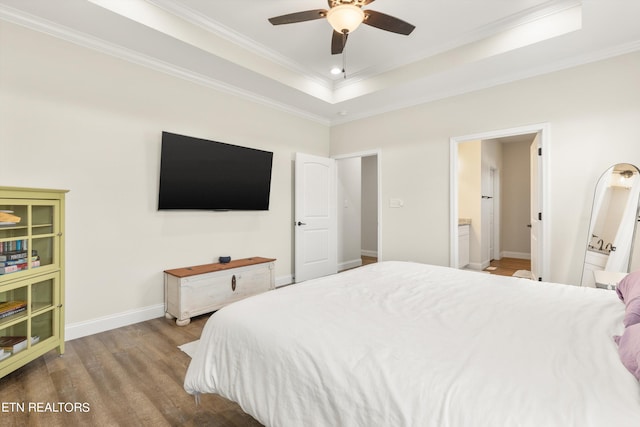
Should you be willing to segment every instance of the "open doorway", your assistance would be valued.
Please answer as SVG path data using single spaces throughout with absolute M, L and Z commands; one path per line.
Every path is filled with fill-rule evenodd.
M 488 140 L 483 140 L 481 144 L 492 144 L 493 152 L 498 161 L 490 164 L 488 180 L 484 173 L 481 179 L 488 182 L 484 185 L 487 196 L 482 198 L 483 216 L 480 234 L 482 238 L 481 247 L 488 247 L 488 256 L 482 259 L 481 269 L 495 274 L 531 278 L 531 257 L 532 251 L 530 211 L 532 195 L 530 148 L 536 137 L 535 133 L 505 137 Z
M 531 279 L 540 280 L 548 275 L 548 259 L 549 251 L 545 249 L 547 231 L 547 224 L 541 220 L 543 205 L 548 216 L 548 205 L 545 200 L 548 195 L 545 162 L 546 151 L 542 146 L 548 143 L 548 125 L 542 124 L 460 137 L 451 139 L 451 244 L 450 265 L 459 269 L 459 259 L 468 259 L 470 269 L 481 270 L 491 266 L 491 261 L 503 258 L 525 259 L 530 258 L 530 270 L 516 270 L 517 275 L 527 274 Z M 470 224 L 468 242 L 461 242 L 460 238 L 466 238 L 466 233 L 459 234 L 458 226 L 460 222 Z M 469 254 L 460 255 L 460 248 L 466 251 L 468 246 Z
M 380 157 L 379 152 L 374 151 L 336 157 L 338 187 L 337 192 L 338 204 L 338 272 L 377 261 L 380 256 L 380 236 L 379 228 L 380 220 L 379 169 Z

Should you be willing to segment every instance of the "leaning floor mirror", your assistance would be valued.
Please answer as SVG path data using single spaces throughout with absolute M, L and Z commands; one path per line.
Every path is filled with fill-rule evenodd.
M 584 286 L 614 289 L 619 280 L 637 264 L 634 258 L 634 249 L 636 237 L 636 226 L 639 220 L 640 184 L 640 172 L 636 166 L 626 163 L 619 163 L 606 170 L 596 185 L 581 283 Z

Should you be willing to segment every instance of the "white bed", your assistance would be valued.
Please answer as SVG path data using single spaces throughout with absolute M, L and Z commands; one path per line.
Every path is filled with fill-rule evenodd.
M 624 305 L 612 291 L 532 281 L 407 262 L 382 262 L 258 295 L 226 307 L 213 314 L 203 330 L 200 345 L 187 371 L 184 386 L 189 394 L 215 393 L 239 403 L 244 410 L 266 426 L 421 426 L 570 426 L 619 427 L 640 425 L 640 385 L 634 376 L 622 365 L 612 336 L 623 333 Z

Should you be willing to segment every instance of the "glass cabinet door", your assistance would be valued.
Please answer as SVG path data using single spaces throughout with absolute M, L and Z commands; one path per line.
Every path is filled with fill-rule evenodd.
M 37 268 L 50 268 L 59 264 L 58 246 L 59 242 L 59 232 L 56 228 L 56 218 L 59 213 L 59 205 L 57 201 L 26 201 L 18 199 L 0 199 L 0 284 L 4 281 L 19 277 L 23 272 Z
M 58 327 L 61 304 L 60 297 L 59 273 L 53 273 L 42 276 L 38 276 L 30 286 L 30 312 L 31 316 L 30 333 L 33 345 L 59 335 Z
M 39 345 L 48 340 L 59 336 L 58 326 L 60 302 L 59 297 L 59 273 L 50 273 L 7 285 L 0 288 L 0 365 L 2 360 L 15 357 L 21 357 L 21 352 Z

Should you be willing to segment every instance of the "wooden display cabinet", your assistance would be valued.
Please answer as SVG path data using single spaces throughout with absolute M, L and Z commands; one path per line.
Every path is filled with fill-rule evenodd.
M 64 351 L 64 203 L 66 190 L 57 190 L 5 187 L 0 187 L 0 347 L 0 377 L 3 377 L 56 347 L 61 355 Z

